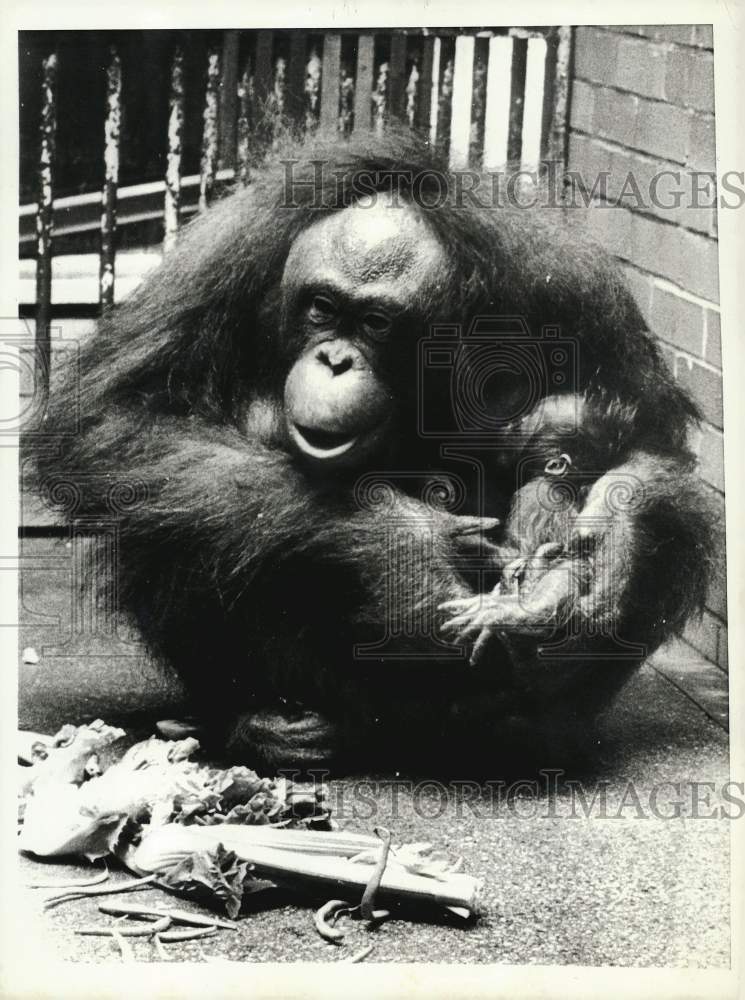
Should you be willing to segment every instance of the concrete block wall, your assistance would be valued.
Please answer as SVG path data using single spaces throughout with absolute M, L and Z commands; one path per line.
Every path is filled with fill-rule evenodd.
M 708 25 L 632 25 L 605 27 L 586 26 L 576 28 L 568 142 L 568 168 L 580 175 L 585 195 L 593 198 L 588 223 L 597 239 L 618 256 L 646 320 L 656 334 L 675 377 L 689 388 L 703 410 L 704 424 L 691 440 L 699 460 L 700 475 L 716 504 L 724 525 L 724 470 L 721 349 L 718 279 L 713 51 L 712 28 Z M 723 554 L 702 621 L 690 624 L 683 638 L 697 652 L 727 670 L 727 647 L 725 563 Z M 606 188 L 596 181 L 606 175 Z

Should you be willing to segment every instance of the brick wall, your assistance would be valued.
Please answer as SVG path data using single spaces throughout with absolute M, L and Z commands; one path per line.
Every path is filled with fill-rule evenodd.
M 698 456 L 701 476 L 713 496 L 724 522 L 724 482 L 721 355 L 718 291 L 717 222 L 712 179 L 705 174 L 715 172 L 714 88 L 712 28 L 707 25 L 581 27 L 576 29 L 570 115 L 569 169 L 583 175 L 586 194 L 593 194 L 589 223 L 595 237 L 618 256 L 645 317 L 659 339 L 674 376 L 692 391 L 706 419 L 692 442 Z M 709 659 L 727 669 L 726 589 L 724 555 L 701 622 L 690 624 L 684 636 L 689 644 Z M 592 187 L 607 171 L 607 188 Z M 679 178 L 662 174 L 663 170 L 679 174 Z M 656 182 L 656 198 L 649 196 Z M 684 192 L 676 205 L 676 191 Z M 619 199 L 621 207 L 608 207 Z

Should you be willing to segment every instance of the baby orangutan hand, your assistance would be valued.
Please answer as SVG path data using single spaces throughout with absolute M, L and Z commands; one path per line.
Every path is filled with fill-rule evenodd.
M 482 660 L 492 638 L 502 631 L 537 636 L 553 633 L 570 619 L 582 594 L 586 591 L 590 571 L 588 562 L 568 553 L 558 543 L 548 543 L 538 547 L 532 555 L 517 558 L 506 567 L 500 581 L 491 593 L 448 601 L 440 606 L 440 610 L 453 612 L 454 616 L 442 626 L 442 631 L 453 636 L 455 642 L 465 642 L 476 638 L 471 654 L 471 664 L 476 665 Z

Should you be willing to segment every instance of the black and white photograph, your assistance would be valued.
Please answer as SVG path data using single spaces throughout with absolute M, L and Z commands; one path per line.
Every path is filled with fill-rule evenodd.
M 739 462 L 745 189 L 742 100 L 745 13 L 741 5 L 444 5 L 201 9 L 17 4 L 3 19 L 2 458 L 3 462 L 4 862 L 2 992 L 4 996 L 428 996 L 739 996 L 743 825 L 742 680 L 735 667 L 742 596 Z

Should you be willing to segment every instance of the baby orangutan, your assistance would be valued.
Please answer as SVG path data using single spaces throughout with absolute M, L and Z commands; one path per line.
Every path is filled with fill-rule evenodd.
M 510 634 L 551 635 L 571 621 L 581 620 L 582 600 L 588 595 L 595 571 L 595 555 L 579 527 L 578 518 L 608 517 L 607 497 L 593 495 L 593 488 L 610 469 L 622 465 L 630 450 L 634 417 L 633 409 L 616 402 L 568 394 L 548 397 L 510 429 L 509 444 L 514 462 L 516 491 L 509 512 L 500 560 L 504 567 L 499 581 L 490 594 L 448 601 L 440 609 L 456 613 L 443 627 L 445 634 L 454 634 L 458 641 L 475 640 L 471 655 L 472 665 L 480 662 L 496 634 L 504 645 Z M 618 481 L 605 487 L 618 488 Z

